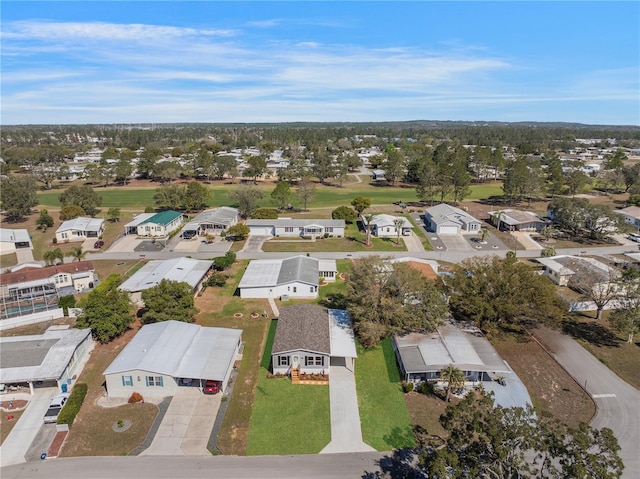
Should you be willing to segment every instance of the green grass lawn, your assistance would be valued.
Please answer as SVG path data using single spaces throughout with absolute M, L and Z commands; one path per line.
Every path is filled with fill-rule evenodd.
M 358 357 L 356 361 L 355 373 L 362 432 L 364 442 L 381 451 L 388 451 L 396 448 L 415 447 L 415 441 L 403 392 L 401 386 L 401 381 L 392 346 L 391 341 L 388 337 L 377 347 L 366 350 L 358 344 Z
M 271 357 L 271 351 L 276 329 L 277 321 L 272 321 L 270 326 L 258 375 L 258 379 L 250 425 L 247 449 L 247 455 L 316 454 L 330 442 L 331 437 L 329 391 L 328 386 L 306 385 L 292 385 L 290 379 L 266 379 Z
M 383 205 L 390 204 L 395 201 L 414 202 L 418 201 L 414 187 L 372 186 L 369 182 L 361 183 L 347 183 L 343 187 L 317 184 L 314 199 L 307 204 L 308 208 L 317 208 L 336 207 L 342 205 L 350 205 L 351 200 L 358 195 L 370 198 L 372 205 Z M 124 187 L 95 188 L 98 193 L 102 198 L 102 209 L 116 206 L 125 209 L 137 209 L 144 210 L 145 207 L 154 205 L 153 196 L 156 188 Z M 229 191 L 237 188 L 239 184 L 223 184 L 217 183 L 212 186 L 208 185 L 212 193 L 207 203 L 210 206 L 231 205 L 227 197 Z M 501 182 L 471 185 L 471 193 L 467 200 L 473 200 L 503 195 Z M 39 203 L 44 206 L 55 207 L 60 207 L 59 197 L 61 190 L 38 192 Z M 263 197 L 258 204 L 262 207 L 274 207 L 270 195 L 276 184 L 272 181 L 265 181 L 259 183 L 256 187 L 263 191 Z M 298 207 L 302 206 L 299 200 L 294 199 L 294 205 Z

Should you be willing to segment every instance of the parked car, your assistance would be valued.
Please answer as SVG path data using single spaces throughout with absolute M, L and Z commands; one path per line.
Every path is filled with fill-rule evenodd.
M 59 413 L 69 397 L 69 393 L 62 393 L 55 396 L 51 401 L 48 409 L 44 416 L 44 423 L 56 423 L 58 418 Z
M 104 246 L 104 242 L 103 240 L 99 240 L 94 243 L 94 248 L 97 249 L 98 249 Z
M 220 388 L 219 383 L 216 381 L 211 380 L 207 380 L 203 388 L 203 393 L 206 394 L 216 394 L 219 392 Z
M 196 231 L 190 230 L 186 231 L 185 230 L 182 234 L 182 238 L 186 240 L 193 238 L 196 235 Z

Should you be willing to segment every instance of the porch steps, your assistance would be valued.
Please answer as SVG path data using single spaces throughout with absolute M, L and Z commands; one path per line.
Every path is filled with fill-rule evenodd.
M 300 382 L 299 374 L 299 370 L 294 368 L 292 368 L 291 373 L 291 378 L 292 384 L 299 384 Z

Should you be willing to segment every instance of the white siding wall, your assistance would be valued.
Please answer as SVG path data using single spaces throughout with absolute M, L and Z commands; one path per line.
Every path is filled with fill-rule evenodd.
M 109 397 L 118 397 L 127 398 L 134 392 L 139 392 L 143 397 L 161 397 L 174 395 L 178 387 L 176 382 L 173 377 L 144 371 L 134 370 L 121 373 L 116 373 L 105 376 L 106 380 L 107 392 Z M 162 377 L 162 386 L 147 386 L 147 376 Z M 123 385 L 123 376 L 125 382 L 128 384 L 130 379 L 133 385 L 127 385 Z
M 313 286 L 308 284 L 297 282 L 273 287 L 240 288 L 240 298 L 278 298 L 281 296 L 286 295 L 293 298 L 316 298 L 318 294 L 317 291 L 317 286 Z M 313 293 L 311 290 L 313 288 Z

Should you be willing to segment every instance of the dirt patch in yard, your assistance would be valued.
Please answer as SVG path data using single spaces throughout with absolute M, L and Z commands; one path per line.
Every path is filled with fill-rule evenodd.
M 413 391 L 404 395 L 411 422 L 414 427 L 418 426 L 426 430 L 426 434 L 446 438 L 446 432 L 440 423 L 439 418 L 445 411 L 447 404 L 444 400 L 433 395 L 426 395 Z
M 570 426 L 575 426 L 582 422 L 589 422 L 596 412 L 593 401 L 568 373 L 536 342 L 526 336 L 506 336 L 492 337 L 491 342 L 501 356 L 513 369 L 525 385 L 533 402 L 536 411 L 540 414 L 548 413 L 553 417 Z

